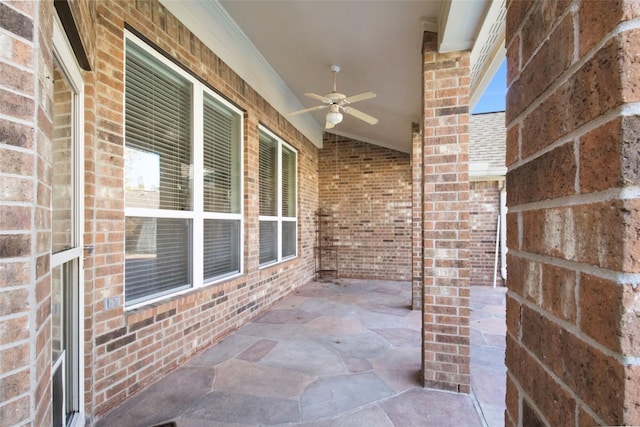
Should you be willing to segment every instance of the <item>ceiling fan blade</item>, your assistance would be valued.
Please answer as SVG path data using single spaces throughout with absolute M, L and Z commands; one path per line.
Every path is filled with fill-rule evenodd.
M 374 98 L 377 96 L 375 92 L 369 91 L 370 92 L 366 92 L 347 97 L 342 100 L 342 104 L 348 104 L 357 102 L 369 99 Z
M 322 106 L 317 106 L 301 110 L 293 112 L 288 114 L 288 116 L 291 116 L 305 113 L 322 109 L 327 108 L 330 106 L 328 105 L 320 105 Z
M 305 93 L 304 95 L 309 97 L 320 101 L 326 104 L 332 104 L 332 100 L 323 96 L 315 94 L 316 93 Z
M 351 107 L 344 107 L 343 110 L 348 114 L 366 122 L 372 125 L 374 125 L 378 123 L 378 119 L 365 113 Z
M 325 129 L 331 129 L 335 127 L 335 125 L 327 121 L 326 121 L 325 125 Z

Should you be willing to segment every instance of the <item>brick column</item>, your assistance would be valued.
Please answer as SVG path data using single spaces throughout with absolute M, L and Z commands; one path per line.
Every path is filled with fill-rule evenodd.
M 640 14 L 638 2 L 622 1 L 527 2 L 511 1 L 508 8 L 506 38 L 508 53 L 507 140 L 507 174 L 509 267 L 507 303 L 507 402 L 506 425 L 640 425 L 640 287 L 640 246 L 637 233 L 640 228 L 640 108 L 640 62 L 638 58 L 640 23 L 631 21 Z
M 436 33 L 425 33 L 424 45 L 423 80 L 424 119 L 422 155 L 423 215 L 422 221 L 423 241 L 423 352 L 422 357 L 424 386 L 466 393 L 470 392 L 469 359 L 469 191 L 468 172 L 469 52 L 436 53 Z
M 422 135 L 419 124 L 413 122 L 412 127 L 412 152 L 411 159 L 412 181 L 412 310 L 422 310 L 423 247 L 422 244 L 422 220 L 423 216 L 422 205 L 423 182 L 422 177 L 423 172 L 422 157 L 422 146 L 423 142 Z
M 52 65 L 52 2 L 4 2 L 0 3 L 3 60 L 0 81 L 0 345 L 0 425 L 51 425 L 51 277 L 50 272 L 51 222 L 51 178 L 52 96 L 53 92 Z

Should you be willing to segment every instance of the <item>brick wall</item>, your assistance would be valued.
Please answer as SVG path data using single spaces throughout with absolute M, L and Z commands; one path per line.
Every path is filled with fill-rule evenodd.
M 471 272 L 470 279 L 471 285 L 493 285 L 496 249 L 496 230 L 498 223 L 498 216 L 500 212 L 500 192 L 501 184 L 497 181 L 472 181 L 470 185 L 469 214 L 470 226 L 469 257 Z M 496 285 L 502 287 L 503 281 L 500 275 L 500 254 L 498 254 L 498 265 Z
M 150 2 L 99 3 L 97 11 L 95 142 L 95 243 L 93 295 L 93 370 L 92 374 L 93 404 L 92 413 L 99 416 L 141 388 L 170 371 L 262 311 L 284 295 L 313 277 L 314 270 L 313 261 L 314 213 L 317 209 L 317 149 L 296 130 L 225 64 L 158 3 Z M 123 294 L 124 216 L 123 207 L 123 98 L 122 87 L 124 25 L 125 21 L 245 111 L 244 131 L 245 245 L 244 262 L 246 274 L 239 278 L 198 290 L 129 312 L 123 312 L 122 307 L 107 311 L 103 307 L 104 297 Z M 266 125 L 298 150 L 299 226 L 299 258 L 269 268 L 259 269 L 258 236 L 258 123 Z
M 51 415 L 50 367 L 51 363 L 51 323 L 50 319 L 51 277 L 49 270 L 50 230 L 50 201 L 47 197 L 51 184 L 51 107 L 52 81 L 46 77 L 52 74 L 51 52 L 52 22 L 47 20 L 52 10 L 52 3 L 13 2 L 0 4 L 0 56 L 0 169 L 0 362 L 0 419 L 3 425 L 23 425 L 30 421 L 37 425 L 50 425 Z
M 325 133 L 323 149 L 319 153 L 319 190 L 321 206 L 332 213 L 335 221 L 333 236 L 337 248 L 338 272 L 340 277 L 398 280 L 410 280 L 411 274 L 411 179 L 410 158 L 407 154 L 332 134 Z
M 84 194 L 84 244 L 96 246 L 93 254 L 84 260 L 84 316 L 85 410 L 95 419 L 229 333 L 314 276 L 315 213 L 318 208 L 318 149 L 157 2 L 71 1 L 70 7 L 92 70 L 85 73 Z M 115 297 L 124 302 L 124 193 L 123 188 L 124 34 L 125 22 L 246 112 L 244 116 L 244 184 L 245 244 L 243 276 L 132 310 L 104 309 L 104 298 Z M 2 51 L 0 146 L 0 258 L 0 343 L 2 362 L 0 373 L 0 419 L 12 425 L 30 422 L 38 426 L 51 424 L 50 385 L 51 346 L 49 253 L 52 233 L 50 219 L 51 194 L 49 158 L 52 154 L 50 114 L 52 87 L 51 29 L 54 14 L 52 2 L 0 2 L 3 29 L 0 40 L 12 49 Z M 259 270 L 258 237 L 258 124 L 265 125 L 298 150 L 298 258 Z
M 423 140 L 421 150 L 412 154 L 421 156 L 422 217 L 423 283 L 423 379 L 425 386 L 435 388 L 466 393 L 470 391 L 469 366 L 469 181 L 468 173 L 469 127 L 469 52 L 436 53 L 437 34 L 425 32 L 423 46 L 423 91 L 424 113 Z
M 423 139 L 420 125 L 414 122 L 412 130 L 412 150 L 411 161 L 412 183 L 412 247 L 411 251 L 412 261 L 412 310 L 422 310 L 423 265 L 423 244 L 422 240 L 423 202 L 423 182 L 422 149 Z
M 640 43 L 639 5 L 632 1 L 549 1 L 529 2 L 511 1 L 508 6 L 506 46 L 508 51 L 507 140 L 507 174 L 509 266 L 507 304 L 507 425 L 640 425 L 640 348 L 637 343 L 640 336 L 640 292 L 638 286 L 640 269 L 637 231 L 640 227 L 638 161 L 640 120 L 638 114 L 640 65 L 637 54 Z

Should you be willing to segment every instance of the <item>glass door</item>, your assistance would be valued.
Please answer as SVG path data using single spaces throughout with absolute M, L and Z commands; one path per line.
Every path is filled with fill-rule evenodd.
M 82 92 L 83 88 L 81 74 L 60 24 L 56 19 L 54 33 L 52 147 L 51 163 L 52 167 L 51 197 L 52 203 L 51 223 L 52 227 L 51 272 L 52 294 L 51 316 L 52 320 L 52 390 L 53 427 L 83 425 L 82 406 L 82 354 L 81 350 L 82 336 L 82 232 L 82 141 L 83 123 Z

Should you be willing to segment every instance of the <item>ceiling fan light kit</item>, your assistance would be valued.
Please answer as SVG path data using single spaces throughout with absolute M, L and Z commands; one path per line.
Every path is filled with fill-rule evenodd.
M 326 122 L 327 122 L 333 126 L 340 123 L 343 119 L 343 115 L 340 112 L 336 111 L 330 111 L 326 116 Z
M 308 108 L 288 114 L 293 115 L 301 114 L 326 108 L 330 108 L 325 117 L 325 129 L 330 129 L 342 122 L 343 116 L 342 111 L 354 117 L 364 121 L 374 126 L 379 120 L 365 113 L 355 109 L 348 105 L 361 101 L 377 97 L 375 93 L 370 91 L 347 97 L 345 94 L 337 92 L 336 80 L 337 74 L 340 70 L 339 65 L 331 65 L 330 69 L 333 74 L 333 91 L 325 96 L 318 95 L 314 93 L 305 93 L 305 96 L 321 101 L 324 105 Z

